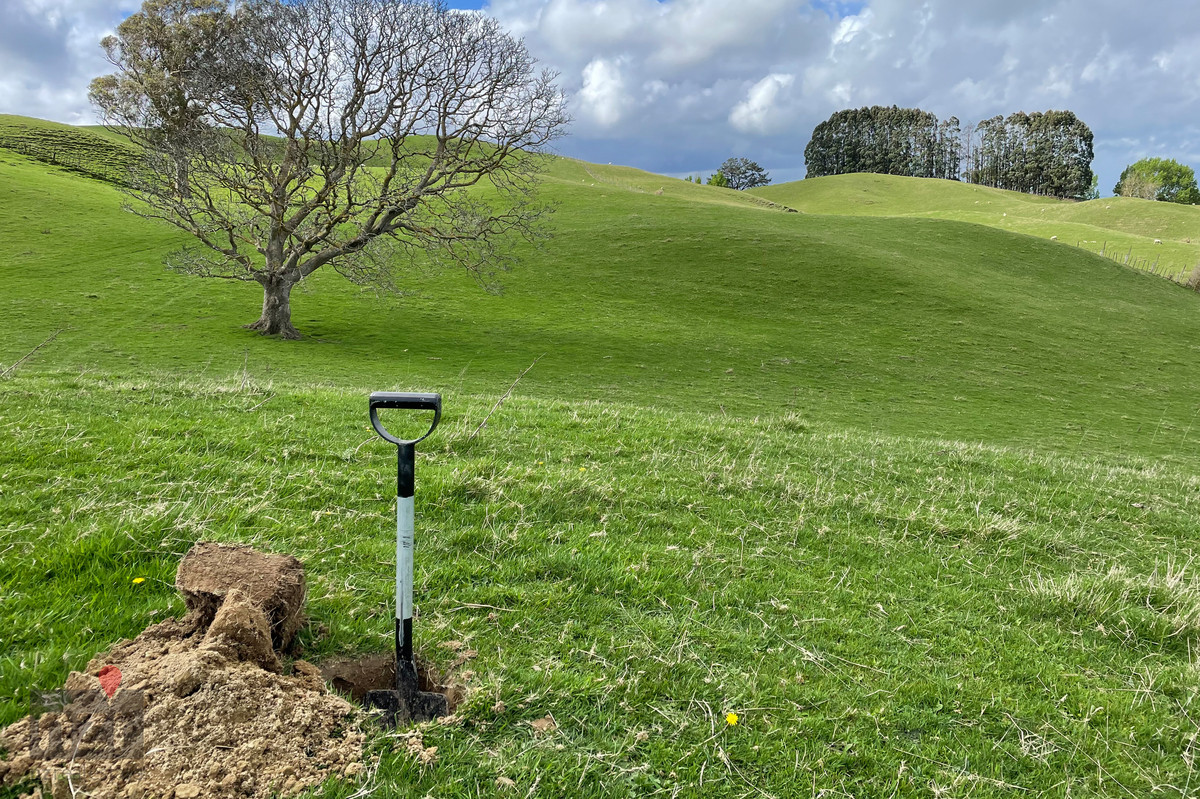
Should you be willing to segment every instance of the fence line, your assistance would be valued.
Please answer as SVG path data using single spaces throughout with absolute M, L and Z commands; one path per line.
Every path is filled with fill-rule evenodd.
M 1152 263 L 1148 257 L 1135 256 L 1132 244 L 1128 250 L 1114 248 L 1109 249 L 1109 242 L 1103 241 L 1100 250 L 1095 250 L 1088 246 L 1089 242 L 1077 239 L 1076 247 L 1098 255 L 1119 264 L 1186 286 L 1193 269 L 1186 267 L 1175 267 L 1165 264 L 1160 264 L 1161 255 L 1157 254 Z
M 44 163 L 66 167 L 75 171 L 112 183 L 128 186 L 128 161 L 116 152 L 109 154 L 110 160 L 86 156 L 77 149 L 51 143 L 34 142 L 18 137 L 7 137 L 0 135 L 0 146 Z

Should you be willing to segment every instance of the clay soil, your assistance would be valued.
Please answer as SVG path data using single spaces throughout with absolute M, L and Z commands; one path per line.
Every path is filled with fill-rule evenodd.
M 93 658 L 84 672 L 72 672 L 58 699 L 60 707 L 23 719 L 0 731 L 0 750 L 8 754 L 0 763 L 0 781 L 13 785 L 34 778 L 42 785 L 30 794 L 79 799 L 112 799 L 288 796 L 330 778 L 353 778 L 363 770 L 362 712 L 327 688 L 318 668 L 297 659 L 287 675 L 271 639 L 280 631 L 250 594 L 230 589 L 215 612 L 194 610 L 182 619 L 165 621 Z

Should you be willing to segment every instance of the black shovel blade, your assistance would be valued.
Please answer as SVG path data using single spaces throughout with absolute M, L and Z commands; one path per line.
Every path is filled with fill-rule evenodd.
M 412 663 L 402 660 L 397 665 L 397 685 L 395 690 L 372 690 L 367 692 L 364 702 L 367 707 L 377 712 L 380 723 L 389 728 L 431 720 L 448 715 L 447 697 L 440 693 L 420 691 L 416 669 Z

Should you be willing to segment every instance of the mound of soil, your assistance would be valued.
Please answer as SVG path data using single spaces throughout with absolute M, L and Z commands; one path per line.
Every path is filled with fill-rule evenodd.
M 176 586 L 182 595 L 189 613 L 198 614 L 203 625 L 210 624 L 230 590 L 241 590 L 266 615 L 275 648 L 286 651 L 303 622 L 303 608 L 306 592 L 306 583 L 302 563 L 293 556 L 262 553 L 247 546 L 202 542 L 195 545 L 182 560 L 177 571 Z
M 55 708 L 37 717 L 30 716 L 0 731 L 0 748 L 9 754 L 0 764 L 0 781 L 11 784 L 37 774 L 49 795 L 85 799 L 188 799 L 192 797 L 264 797 L 293 794 L 333 776 L 352 777 L 362 771 L 363 733 L 359 730 L 360 711 L 328 690 L 317 667 L 295 660 L 290 676 L 283 674 L 277 648 L 301 610 L 299 603 L 275 603 L 279 595 L 295 596 L 296 576 L 291 564 L 280 572 L 288 584 L 274 591 L 267 580 L 245 581 L 242 569 L 229 569 L 232 579 L 223 583 L 220 570 L 206 572 L 203 602 L 196 602 L 184 619 L 163 621 L 92 659 L 84 673 L 72 672 Z M 222 548 L 221 559 L 239 561 L 231 548 Z M 303 572 L 298 582 L 303 597 Z

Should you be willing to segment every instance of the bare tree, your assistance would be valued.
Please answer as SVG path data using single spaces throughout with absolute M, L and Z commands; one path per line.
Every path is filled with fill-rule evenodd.
M 142 146 L 147 160 L 132 184 L 136 213 L 168 221 L 194 236 L 200 243 L 171 256 L 172 267 L 200 275 L 257 282 L 265 290 L 261 317 L 246 327 L 286 338 L 300 337 L 290 318 L 290 293 L 296 284 L 326 264 L 353 282 L 392 289 L 398 262 L 426 259 L 466 267 L 485 285 L 509 263 L 507 246 L 515 238 L 536 236 L 543 209 L 533 197 L 539 152 L 566 128 L 564 101 L 551 73 L 539 70 L 523 45 L 482 15 L 449 11 L 442 3 L 405 0 L 248 0 L 214 21 L 204 0 L 148 0 L 140 14 L 156 13 L 150 2 L 205 9 L 178 22 L 184 66 L 176 66 L 176 106 L 155 101 L 159 87 L 138 79 L 145 46 L 122 33 L 104 45 L 118 74 L 94 80 L 91 97 L 108 123 Z M 162 108 L 189 108 L 177 125 Z

